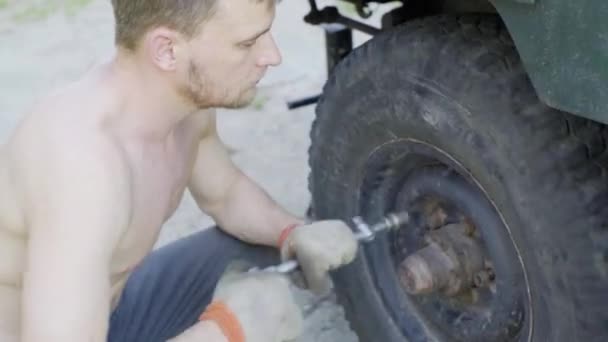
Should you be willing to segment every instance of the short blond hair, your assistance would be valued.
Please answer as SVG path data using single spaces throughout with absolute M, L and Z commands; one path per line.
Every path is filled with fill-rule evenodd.
M 217 0 L 111 0 L 115 19 L 115 43 L 119 46 L 131 50 L 136 49 L 141 38 L 147 31 L 155 27 L 164 26 L 177 31 L 189 38 L 195 35 L 203 22 L 212 16 L 216 8 Z

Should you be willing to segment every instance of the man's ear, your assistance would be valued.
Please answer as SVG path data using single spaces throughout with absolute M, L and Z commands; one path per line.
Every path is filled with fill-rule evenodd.
M 152 63 L 163 71 L 175 71 L 177 67 L 177 62 L 178 56 L 177 52 L 180 42 L 179 35 L 176 31 L 161 27 L 151 30 L 146 36 L 146 52 Z

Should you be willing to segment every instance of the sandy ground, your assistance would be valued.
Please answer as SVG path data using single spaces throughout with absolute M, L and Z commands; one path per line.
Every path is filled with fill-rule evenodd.
M 307 160 L 308 134 L 313 115 L 313 106 L 290 111 L 286 107 L 286 101 L 318 93 L 325 79 L 325 59 L 323 47 L 323 33 L 320 28 L 305 24 L 301 19 L 308 11 L 307 2 L 302 0 L 284 0 L 279 4 L 273 32 L 283 55 L 284 63 L 271 71 L 261 84 L 258 98 L 250 108 L 237 111 L 221 110 L 219 117 L 220 133 L 228 145 L 235 150 L 234 160 L 250 176 L 258 182 L 279 202 L 296 214 L 303 215 L 309 199 L 306 182 L 308 171 Z M 77 0 L 71 0 L 71 7 L 54 6 L 52 0 L 47 0 L 42 9 L 28 8 L 26 3 L 13 0 L 0 0 L 0 90 L 0 143 L 5 140 L 29 105 L 48 90 L 77 78 L 94 64 L 111 56 L 113 52 L 113 21 L 109 0 L 94 0 L 84 6 Z M 357 340 L 344 319 L 342 310 L 331 299 L 314 306 L 316 299 L 307 292 L 298 290 L 296 297 L 307 314 L 305 324 L 306 333 L 300 341 L 321 342 L 349 342 Z M 164 226 L 158 245 L 162 245 L 175 239 L 211 225 L 212 221 L 197 209 L 188 193 L 176 213 Z

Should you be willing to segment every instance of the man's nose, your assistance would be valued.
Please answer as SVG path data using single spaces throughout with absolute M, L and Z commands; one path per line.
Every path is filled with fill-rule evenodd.
M 275 66 L 279 65 L 282 61 L 282 57 L 280 52 L 275 42 L 273 37 L 269 34 L 265 44 L 264 45 L 264 49 L 262 50 L 262 54 L 259 60 L 259 65 L 264 67 L 269 66 Z

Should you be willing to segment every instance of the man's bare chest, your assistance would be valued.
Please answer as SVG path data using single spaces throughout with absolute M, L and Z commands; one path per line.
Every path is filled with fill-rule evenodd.
M 133 173 L 132 206 L 131 229 L 147 231 L 149 229 L 153 229 L 164 223 L 164 222 L 175 210 L 184 191 L 190 176 L 189 159 L 186 155 L 179 154 L 167 159 L 151 160 L 138 166 Z
M 139 146 L 131 150 L 128 155 L 131 172 L 132 185 L 131 194 L 131 217 L 130 224 L 115 253 L 114 272 L 127 272 L 139 262 L 152 248 L 155 244 L 163 224 L 175 211 L 179 204 L 189 181 L 194 163 L 198 145 L 194 139 L 187 136 L 183 136 L 164 145 L 150 146 Z

